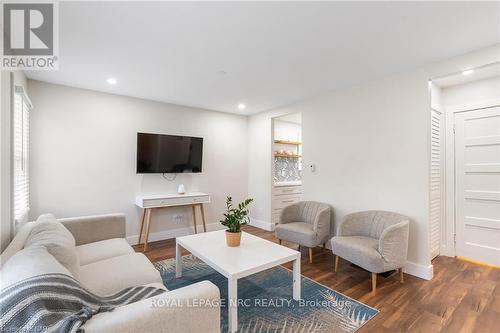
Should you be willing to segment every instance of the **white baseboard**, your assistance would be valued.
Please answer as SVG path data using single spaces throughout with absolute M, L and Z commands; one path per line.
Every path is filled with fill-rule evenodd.
M 250 222 L 249 225 L 269 231 L 274 231 L 274 229 L 275 225 L 273 223 L 267 222 L 253 218 L 250 218 Z
M 403 270 L 405 273 L 427 280 L 431 280 L 433 277 L 433 266 L 432 264 L 427 266 L 415 263 L 410 261 L 407 261 L 405 266 Z
M 148 242 L 170 239 L 182 236 L 189 235 L 194 233 L 194 227 L 190 226 L 192 227 L 187 227 L 174 229 L 155 232 L 151 232 L 149 235 Z M 219 230 L 225 228 L 219 223 L 210 223 L 206 225 L 208 231 L 212 231 Z M 133 235 L 131 236 L 127 236 L 126 238 L 129 244 L 134 245 L 138 244 L 139 235 Z M 203 230 L 202 224 L 197 226 L 198 231 Z

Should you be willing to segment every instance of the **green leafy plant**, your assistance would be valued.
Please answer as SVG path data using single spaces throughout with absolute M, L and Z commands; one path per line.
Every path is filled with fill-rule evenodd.
M 236 233 L 241 231 L 241 226 L 247 224 L 249 221 L 248 213 L 249 213 L 248 207 L 253 201 L 253 199 L 249 198 L 238 204 L 237 207 L 233 207 L 233 202 L 232 197 L 228 196 L 226 202 L 227 211 L 224 214 L 224 219 L 220 221 L 221 224 L 227 227 L 229 232 Z

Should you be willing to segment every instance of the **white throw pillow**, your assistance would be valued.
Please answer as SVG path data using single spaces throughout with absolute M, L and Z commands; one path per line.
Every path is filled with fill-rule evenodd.
M 50 254 L 44 246 L 38 246 L 34 245 L 20 251 L 13 255 L 3 266 L 1 272 L 1 285 L 2 289 L 6 288 L 16 282 L 32 277 L 43 274 L 58 273 L 72 276 L 69 271 Z
M 50 254 L 54 256 L 57 260 L 71 272 L 74 277 L 78 277 L 79 271 L 79 261 L 75 245 L 75 240 L 72 234 L 53 216 L 49 214 L 46 214 L 39 217 L 25 243 L 25 248 L 35 245 L 44 246 Z

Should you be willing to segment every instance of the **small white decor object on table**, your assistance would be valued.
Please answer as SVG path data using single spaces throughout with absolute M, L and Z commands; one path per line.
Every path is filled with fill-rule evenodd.
M 238 279 L 251 275 L 288 262 L 293 261 L 293 299 L 300 300 L 301 296 L 301 283 L 300 252 L 291 249 L 242 231 L 241 245 L 237 247 L 230 247 L 226 245 L 225 230 L 209 232 L 179 237 L 176 238 L 176 277 L 182 277 L 182 266 L 181 247 L 187 250 L 228 279 L 228 324 L 230 332 L 236 332 L 238 327 L 237 312 L 238 299 L 237 294 L 237 283 Z

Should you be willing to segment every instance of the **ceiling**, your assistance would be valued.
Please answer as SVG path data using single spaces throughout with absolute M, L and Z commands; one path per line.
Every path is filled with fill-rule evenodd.
M 31 79 L 213 110 L 244 114 L 251 114 L 275 108 L 341 87 L 415 68 L 433 62 L 499 43 L 499 2 L 197 2 L 60 2 L 59 21 L 60 70 L 56 71 L 35 71 L 26 73 Z M 111 77 L 116 78 L 117 84 L 109 85 L 106 80 Z M 244 110 L 237 109 L 240 102 L 247 106 Z

